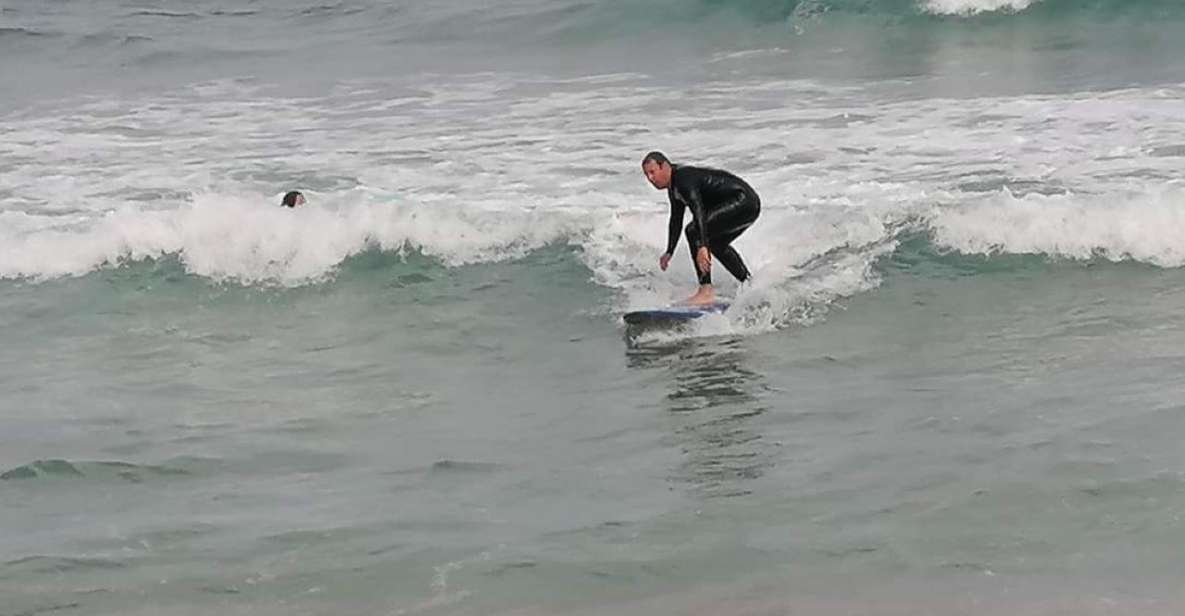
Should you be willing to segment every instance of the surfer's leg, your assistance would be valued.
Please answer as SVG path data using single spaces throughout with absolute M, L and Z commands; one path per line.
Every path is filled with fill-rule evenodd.
M 699 232 L 696 226 L 697 223 L 693 221 L 686 226 L 685 233 L 690 251 L 693 269 L 697 274 L 700 286 L 712 284 L 711 273 L 710 269 L 706 272 L 700 272 L 696 260 L 697 253 L 700 247 L 699 240 Z
M 739 253 L 730 244 L 720 244 L 713 241 L 710 247 L 711 252 L 716 258 L 738 281 L 743 282 L 750 278 L 750 273 Z
M 707 272 L 700 272 L 696 260 L 696 255 L 700 247 L 699 240 L 699 231 L 694 221 L 685 227 L 685 234 L 687 238 L 691 256 L 693 270 L 697 273 L 699 288 L 695 294 L 679 303 L 693 305 L 700 305 L 711 304 L 715 302 L 715 293 L 712 284 L 710 268 Z
M 732 242 L 755 222 L 760 212 L 760 205 L 756 195 L 750 195 L 714 209 L 707 217 L 705 222 L 708 233 L 709 250 L 737 280 L 743 282 L 751 275 L 739 253 L 731 246 Z

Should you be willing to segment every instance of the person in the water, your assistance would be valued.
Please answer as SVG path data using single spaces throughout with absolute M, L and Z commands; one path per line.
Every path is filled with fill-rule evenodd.
M 730 244 L 757 220 L 760 212 L 760 199 L 752 187 L 737 176 L 722 170 L 673 164 L 663 153 L 656 151 L 647 154 L 642 161 L 643 173 L 656 189 L 667 190 L 671 208 L 667 249 L 658 262 L 665 272 L 679 239 L 685 209 L 691 209 L 693 219 L 685 230 L 699 283 L 699 290 L 684 303 L 695 305 L 711 304 L 716 300 L 711 275 L 712 255 L 739 281 L 748 281 L 750 274 L 740 255 Z
M 281 205 L 285 207 L 293 208 L 305 204 L 305 198 L 301 192 L 293 190 L 286 193 L 282 198 Z

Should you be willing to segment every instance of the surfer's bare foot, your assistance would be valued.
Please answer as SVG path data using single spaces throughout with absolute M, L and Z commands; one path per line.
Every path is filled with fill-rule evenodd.
M 681 303 L 685 305 L 698 306 L 713 304 L 716 300 L 714 289 L 711 285 L 701 285 L 696 293 L 682 302 Z

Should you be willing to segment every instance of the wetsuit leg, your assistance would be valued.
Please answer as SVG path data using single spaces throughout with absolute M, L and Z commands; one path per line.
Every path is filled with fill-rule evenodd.
M 708 214 L 705 221 L 710 251 L 731 274 L 739 281 L 747 280 L 750 274 L 739 253 L 730 244 L 755 222 L 760 212 L 760 202 L 756 195 L 748 195 L 741 198 L 712 209 Z
M 696 220 L 685 226 L 685 233 L 690 251 L 693 270 L 696 272 L 700 286 L 712 284 L 710 269 L 708 272 L 700 272 L 696 260 L 696 255 L 700 246 L 700 236 Z M 711 245 L 708 250 L 712 250 Z
M 723 266 L 739 281 L 743 282 L 750 277 L 750 273 L 743 261 L 739 253 L 729 244 L 717 244 L 714 240 L 709 248 L 712 253 Z

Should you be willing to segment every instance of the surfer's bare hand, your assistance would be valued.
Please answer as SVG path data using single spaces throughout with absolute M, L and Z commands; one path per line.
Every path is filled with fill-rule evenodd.
M 670 253 L 665 253 L 660 256 L 659 263 L 662 271 L 666 271 L 669 265 L 671 257 Z
M 711 258 L 709 250 L 707 247 L 700 247 L 697 252 L 696 257 L 696 263 L 701 273 L 706 273 L 710 271 L 711 265 Z

